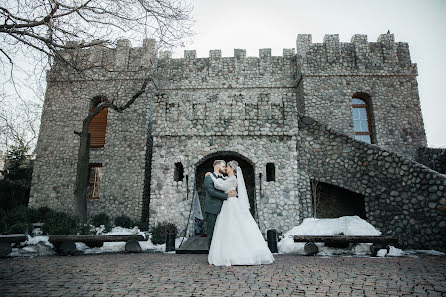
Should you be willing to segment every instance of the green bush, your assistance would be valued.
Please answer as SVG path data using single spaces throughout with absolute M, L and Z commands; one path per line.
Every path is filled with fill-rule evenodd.
M 24 222 L 19 222 L 21 223 L 16 223 L 10 226 L 8 226 L 7 233 L 10 234 L 26 234 L 31 233 L 32 229 L 32 228 L 31 224 Z
M 7 230 L 6 213 L 3 209 L 0 209 L 0 234 L 6 234 Z
M 133 227 L 133 223 L 131 219 L 127 216 L 123 215 L 122 216 L 116 217 L 114 221 L 114 222 L 116 226 L 120 226 L 124 228 L 129 228 Z
M 42 230 L 43 234 L 60 235 L 73 235 L 77 234 L 90 235 L 96 235 L 96 230 L 89 224 L 80 222 L 77 218 L 66 213 L 55 211 L 47 207 L 41 207 L 37 209 L 31 208 L 21 205 L 7 212 L 1 209 L 0 210 L 0 234 L 7 234 L 32 233 L 32 223 L 40 222 L 43 223 Z
M 59 235 L 75 235 L 78 230 L 78 220 L 68 214 L 61 212 L 54 212 L 46 217 L 43 222 L 42 231 L 44 234 Z
M 7 223 L 9 227 L 17 223 L 27 223 L 28 221 L 28 210 L 26 206 L 22 205 L 19 206 L 9 211 L 8 211 L 6 215 L 6 223 Z
M 38 216 L 37 221 L 43 222 L 45 219 L 53 214 L 54 214 L 55 211 L 50 208 L 46 207 L 39 207 L 37 210 Z
M 164 244 L 165 242 L 166 231 L 177 233 L 177 229 L 174 223 L 172 222 L 162 221 L 164 222 L 157 223 L 152 229 L 150 233 L 152 234 L 151 240 L 153 244 Z
M 93 226 L 88 223 L 84 223 L 80 222 L 77 225 L 77 233 L 80 235 L 95 235 L 97 234 L 96 230 Z
M 28 222 L 33 223 L 41 222 L 42 221 L 41 216 L 38 210 L 39 209 L 32 208 L 28 208 L 27 211 L 27 216 Z
M 110 224 L 110 217 L 105 213 L 103 212 L 97 215 L 92 218 L 92 224 L 97 227 L 101 226 L 99 225 L 103 225 L 105 226 Z
M 148 224 L 143 222 L 144 221 L 137 221 L 133 223 L 133 226 L 137 226 L 140 230 L 141 231 L 148 231 Z
M 103 232 L 106 233 L 110 232 L 112 230 L 113 226 L 110 222 L 109 224 L 105 225 L 104 228 Z

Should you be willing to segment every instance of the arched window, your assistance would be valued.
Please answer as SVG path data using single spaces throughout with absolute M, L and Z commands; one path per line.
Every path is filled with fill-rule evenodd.
M 370 109 L 367 96 L 359 94 L 354 94 L 352 100 L 352 107 L 354 130 L 356 139 L 369 143 L 373 143 L 373 138 L 372 127 L 371 122 Z
M 88 133 L 90 133 L 90 148 L 99 148 L 104 147 L 105 143 L 105 137 L 106 133 L 107 121 L 108 108 L 105 108 L 91 120 L 90 125 L 89 123 Z M 101 97 L 93 101 L 93 106 L 90 111 L 94 111 L 101 102 Z

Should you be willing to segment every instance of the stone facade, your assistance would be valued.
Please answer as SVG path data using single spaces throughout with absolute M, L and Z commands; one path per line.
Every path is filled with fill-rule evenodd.
M 367 42 L 366 35 L 354 35 L 349 43 L 339 43 L 339 35 L 325 35 L 323 43 L 311 43 L 311 35 L 299 35 L 297 39 L 297 48 L 298 70 L 302 80 L 298 87 L 302 95 L 298 97 L 303 100 L 300 104 L 300 112 L 326 123 L 331 127 L 349 135 L 354 135 L 351 105 L 351 97 L 356 93 L 366 94 L 370 99 L 373 142 L 384 148 L 404 154 L 411 158 L 415 158 L 417 147 L 426 146 L 426 140 L 421 112 L 416 78 L 417 74 L 417 67 L 411 61 L 407 43 L 394 42 L 393 34 L 384 34 L 380 36 L 377 42 Z
M 156 53 L 154 41 L 145 40 L 142 47 L 132 48 L 127 41 L 119 41 L 117 48 L 97 47 L 93 49 L 67 51 L 63 54 L 82 67 L 91 66 L 82 77 L 59 64 L 54 65 L 49 74 L 30 201 L 31 206 L 45 205 L 70 212 L 74 200 L 73 190 L 79 141 L 73 131 L 79 130 L 95 96 L 100 95 L 124 103 L 140 86 L 144 77 L 141 71 L 151 60 L 156 65 L 155 88 L 148 91 L 123 113 L 109 112 L 105 147 L 90 151 L 90 162 L 103 164 L 100 199 L 87 201 L 89 217 L 103 211 L 114 217 L 124 214 L 138 220 L 148 220 L 150 225 L 166 220 L 174 221 L 180 229 L 192 234 L 192 226 L 188 222 L 194 190 L 200 187 L 204 172 L 213 170 L 209 164 L 215 157 L 242 160 L 250 179 L 248 191 L 255 206 L 255 218 L 262 232 L 274 228 L 283 233 L 312 215 L 312 195 L 310 181 L 315 180 L 332 184 L 364 196 L 366 218 L 384 233 L 400 237 L 402 246 L 444 249 L 445 215 L 445 176 L 413 161 L 418 148 L 427 146 L 418 97 L 416 65 L 411 62 L 407 43 L 394 42 L 393 34 L 384 34 L 375 42 L 367 42 L 365 35 L 355 35 L 350 43 L 340 43 L 338 35 L 326 35 L 323 43 L 311 43 L 311 35 L 298 35 L 296 49 L 285 49 L 282 56 L 271 56 L 271 49 L 259 49 L 259 57 L 246 57 L 246 50 L 234 49 L 234 57 L 221 57 L 221 50 L 211 50 L 208 58 L 197 58 L 194 51 L 185 51 L 184 58 L 173 59 L 168 52 Z M 371 115 L 373 145 L 354 140 L 351 99 L 357 93 L 365 94 L 369 100 Z M 267 163 L 275 169 L 274 179 L 268 180 Z
M 386 235 L 394 235 L 398 237 L 402 245 L 420 249 L 428 246 L 435 249 L 444 250 L 446 243 L 446 176 L 441 174 L 398 153 L 385 150 L 378 146 L 358 141 L 323 124 L 316 122 L 310 125 L 304 125 L 301 120 L 299 127 L 299 136 L 297 140 L 298 167 L 300 172 L 305 172 L 309 178 L 314 178 L 323 182 L 332 184 L 364 196 L 366 220 L 376 227 Z M 311 199 L 310 189 L 306 189 L 301 195 Z
M 429 167 L 439 172 L 439 173 L 446 174 L 446 149 L 444 148 L 432 148 L 422 147 L 418 149 L 417 154 L 416 161 Z

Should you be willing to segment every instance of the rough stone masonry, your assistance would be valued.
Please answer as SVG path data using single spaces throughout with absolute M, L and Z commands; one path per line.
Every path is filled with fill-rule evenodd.
M 408 44 L 394 41 L 394 34 L 383 34 L 374 42 L 367 42 L 367 35 L 354 35 L 350 42 L 339 42 L 339 35 L 326 35 L 322 43 L 313 43 L 310 35 L 298 35 L 295 49 L 283 49 L 283 56 L 271 56 L 271 49 L 259 49 L 259 57 L 247 57 L 244 49 L 234 49 L 234 57 L 222 57 L 221 50 L 211 50 L 207 58 L 197 58 L 195 51 L 184 51 L 184 58 L 172 58 L 169 52 L 157 52 L 155 40 L 144 40 L 142 47 L 132 47 L 126 39 L 119 41 L 116 48 L 98 46 L 88 50 L 68 50 L 61 53 L 74 64 L 85 70 L 80 74 L 56 61 L 47 76 L 47 88 L 34 168 L 30 202 L 30 206 L 46 206 L 71 213 L 74 205 L 74 187 L 79 139 L 72 131 L 79 130 L 95 99 L 101 95 L 122 104 L 141 86 L 145 71 L 140 71 L 151 61 L 156 68 L 155 85 L 123 113 L 108 112 L 104 147 L 90 149 L 90 164 L 100 164 L 102 170 L 99 199 L 88 199 L 88 216 L 104 212 L 113 217 L 127 215 L 136 220 L 148 221 L 151 226 L 161 221 L 171 220 L 183 231 L 188 225 L 187 234 L 193 234 L 193 224 L 188 224 L 194 189 L 199 189 L 210 161 L 218 158 L 237 159 L 248 172 L 253 213 L 262 233 L 271 228 L 283 233 L 313 214 L 314 202 L 312 191 L 312 181 L 324 182 L 361 195 L 367 220 L 386 234 L 400 237 L 401 247 L 446 249 L 446 177 L 434 169 L 443 167 L 437 160 L 433 169 L 421 164 L 416 160 L 425 160 L 426 142 L 417 84 L 417 66 L 411 62 Z M 356 127 L 354 97 L 367 105 L 360 120 L 368 126 L 369 143 L 360 140 L 363 130 Z M 343 204 L 350 203 L 347 196 Z

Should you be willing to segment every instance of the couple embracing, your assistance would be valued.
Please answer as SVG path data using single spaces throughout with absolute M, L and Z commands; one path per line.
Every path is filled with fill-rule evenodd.
M 206 194 L 206 204 L 205 208 L 209 250 L 208 263 L 218 266 L 271 264 L 274 259 L 259 229 L 250 212 L 250 206 L 242 171 L 236 161 L 229 161 L 226 167 L 225 161 L 217 160 L 213 163 L 214 169 L 213 173 L 207 172 L 204 183 Z M 223 177 L 224 173 L 228 177 Z

